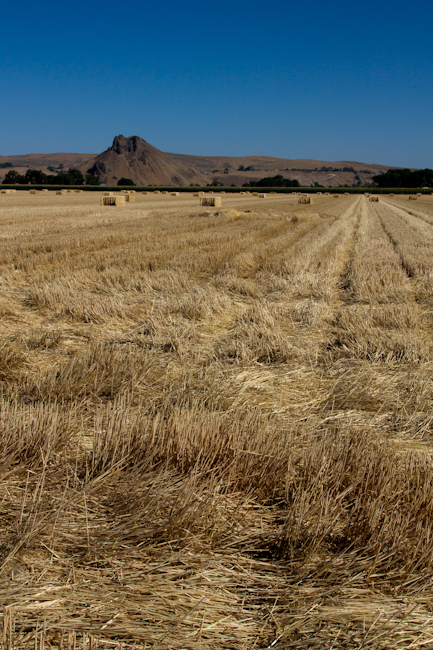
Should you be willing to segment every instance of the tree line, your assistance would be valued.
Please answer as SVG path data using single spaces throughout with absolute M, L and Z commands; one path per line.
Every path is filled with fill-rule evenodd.
M 376 185 L 381 188 L 414 188 L 433 187 L 433 170 L 427 168 L 423 170 L 412 171 L 409 169 L 400 169 L 388 170 L 386 173 L 373 176 L 373 180 Z
M 83 175 L 78 169 L 70 169 L 66 172 L 61 172 L 54 175 L 48 175 L 40 170 L 32 169 L 28 169 L 24 174 L 19 174 L 16 170 L 12 170 L 7 173 L 2 184 L 44 185 L 100 185 L 99 179 L 91 174 Z

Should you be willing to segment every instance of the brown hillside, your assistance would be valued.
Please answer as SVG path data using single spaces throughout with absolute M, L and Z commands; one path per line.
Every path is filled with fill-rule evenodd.
M 187 165 L 180 161 L 175 161 L 168 155 L 154 147 L 138 136 L 134 136 L 126 138 L 122 135 L 114 137 L 113 145 L 88 164 L 82 166 L 81 171 L 90 173 L 98 177 L 100 181 L 109 185 L 116 185 L 119 179 L 123 177 L 132 179 L 136 185 L 188 185 L 194 182 L 200 182 L 201 178 Z

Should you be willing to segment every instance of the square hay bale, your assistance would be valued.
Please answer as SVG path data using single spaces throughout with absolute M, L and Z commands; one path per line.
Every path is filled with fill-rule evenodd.
M 317 196 L 322 195 L 322 192 L 317 192 L 316 194 Z
M 41 192 L 48 192 L 48 189 L 42 189 Z
M 269 194 L 275 195 L 278 193 L 276 191 L 273 191 L 269 192 Z
M 227 192 L 223 191 L 220 191 L 220 194 L 224 194 Z
M 160 194 L 160 191 L 159 190 L 155 190 L 154 193 L 155 194 Z
M 258 194 L 257 192 L 253 192 L 252 195 L 252 196 L 256 196 L 257 198 Z
M 102 196 L 101 199 L 101 205 L 106 206 L 116 206 L 125 205 L 126 201 L 125 196 L 123 195 L 114 195 L 110 196 Z
M 266 198 L 267 196 L 267 194 L 265 193 L 258 193 L 258 198 Z
M 313 202 L 313 201 L 312 197 L 306 196 L 301 196 L 300 198 L 299 196 L 298 203 L 301 204 L 312 204 Z
M 370 196 L 369 199 L 370 202 L 379 202 L 379 197 L 377 196 Z
M 340 194 L 334 194 L 333 197 L 335 199 L 340 199 Z
M 0 193 L 3 194 L 10 194 L 12 193 L 11 190 L 6 189 L 2 189 L 1 191 L 0 189 Z
M 10 191 L 9 189 L 10 193 L 15 193 L 18 191 L 15 189 L 10 189 Z
M 422 193 L 417 193 L 416 195 L 417 197 L 421 197 L 422 195 Z
M 331 194 L 329 192 L 325 192 L 324 194 L 325 196 L 329 196 Z
M 220 207 L 221 205 L 221 197 L 200 197 L 200 206 L 216 207 Z
M 161 191 L 160 193 L 164 195 L 167 195 L 168 193 L 168 191 Z
M 198 197 L 201 195 L 198 193 L 193 193 L 193 197 Z
M 104 191 L 103 196 L 114 196 L 114 192 L 105 192 Z
M 84 190 L 79 189 L 77 189 L 73 191 L 75 192 L 73 193 L 84 193 Z
M 143 191 L 142 194 L 144 195 L 148 195 L 149 193 L 149 191 Z
M 417 200 L 417 196 L 413 195 L 409 195 L 408 200 Z
M 171 192 L 171 196 L 179 196 L 180 193 L 178 192 Z
M 390 197 L 394 197 L 396 195 L 394 193 L 390 193 L 389 195 Z
M 29 192 L 31 194 L 40 194 L 40 190 L 34 189 L 30 189 Z
M 135 202 L 136 200 L 136 198 L 135 194 L 128 194 L 130 193 L 123 195 L 123 198 L 124 196 L 126 202 Z
M 199 191 L 201 192 L 198 192 L 198 194 L 201 198 L 202 195 L 203 197 L 205 193 L 203 191 Z
M 55 194 L 60 195 L 66 195 L 67 193 L 67 191 L 65 190 L 60 190 L 55 192 L 57 193 Z
M 349 192 L 345 192 L 344 194 L 345 196 L 349 196 L 350 195 Z

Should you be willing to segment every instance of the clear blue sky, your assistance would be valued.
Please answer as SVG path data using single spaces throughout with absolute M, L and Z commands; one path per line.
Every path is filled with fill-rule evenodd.
M 309 0 L 215 2 L 187 1 L 63 2 L 21 0 L 2 4 L 0 51 L 0 155 L 60 152 L 82 152 L 99 153 L 111 145 L 114 135 L 138 135 L 163 151 L 203 155 L 262 155 L 329 160 L 352 160 L 398 166 L 433 167 L 433 0 L 358 2 Z

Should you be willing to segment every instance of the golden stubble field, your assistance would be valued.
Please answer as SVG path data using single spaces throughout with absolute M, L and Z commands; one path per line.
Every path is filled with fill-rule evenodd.
M 383 197 L 375 204 L 363 196 L 315 197 L 313 205 L 299 205 L 295 196 L 223 196 L 223 208 L 199 208 L 197 197 L 142 196 L 122 207 L 102 207 L 95 193 L 64 195 L 0 195 L 0 602 L 0 648 L 44 648 L 273 649 L 386 649 L 427 648 L 432 642 L 433 589 L 432 346 L 433 198 Z

